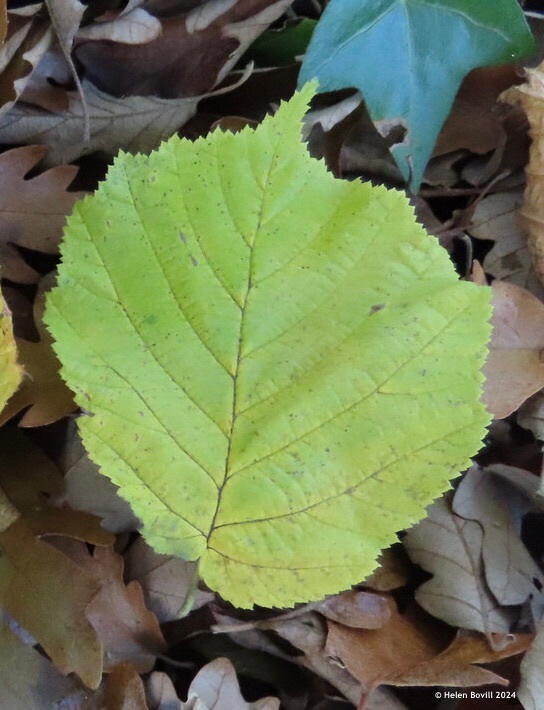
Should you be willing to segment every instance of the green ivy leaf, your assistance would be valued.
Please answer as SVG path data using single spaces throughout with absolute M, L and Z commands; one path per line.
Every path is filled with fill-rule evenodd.
M 373 120 L 398 121 L 406 126 L 407 136 L 403 143 L 393 147 L 392 152 L 401 171 L 416 193 L 440 130 L 449 112 L 462 79 L 473 68 L 516 60 L 534 51 L 534 41 L 517 0 L 364 0 L 332 0 L 325 10 L 314 33 L 301 69 L 299 80 L 300 85 L 315 77 L 319 80 L 321 92 L 353 87 L 360 90 Z
M 459 282 L 446 252 L 415 221 L 411 207 L 402 193 L 334 179 L 322 162 L 311 159 L 300 139 L 301 120 L 314 90 L 309 85 L 254 130 L 246 129 L 235 135 L 218 131 L 193 143 L 174 137 L 149 156 L 121 154 L 96 193 L 78 203 L 66 229 L 58 285 L 50 294 L 46 316 L 66 380 L 89 415 L 78 420 L 85 447 L 144 522 L 143 534 L 157 551 L 199 561 L 205 583 L 236 605 L 286 606 L 343 590 L 372 572 L 379 550 L 395 541 L 395 532 L 417 521 L 479 447 L 489 417 L 479 400 L 490 310 L 488 289 Z

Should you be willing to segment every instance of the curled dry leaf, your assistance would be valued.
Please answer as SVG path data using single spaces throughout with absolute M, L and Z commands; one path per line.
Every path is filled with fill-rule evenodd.
M 62 487 L 62 478 L 52 462 L 18 430 L 3 430 L 0 434 L 0 447 L 4 453 L 0 465 L 0 486 L 22 515 L 0 535 L 0 606 L 6 611 L 38 641 L 60 671 L 64 673 L 74 672 L 91 688 L 97 688 L 102 674 L 102 647 L 99 639 L 85 615 L 87 607 L 98 591 L 98 585 L 81 571 L 78 566 L 59 551 L 38 537 L 42 535 L 67 535 L 99 545 L 111 544 L 111 536 L 101 529 L 97 518 L 65 509 L 54 509 L 44 505 L 43 494 L 54 495 Z
M 103 706 L 103 696 L 100 690 L 93 692 L 82 686 L 74 676 L 62 676 L 44 655 L 22 641 L 4 625 L 0 623 L 0 655 L 2 659 L 0 666 L 0 688 L 2 707 L 11 710 L 41 710 L 52 708 L 73 708 L 79 710 L 100 710 Z
M 528 235 L 528 246 L 533 258 L 535 271 L 544 285 L 544 186 L 543 182 L 544 162 L 544 62 L 534 69 L 527 69 L 527 82 L 520 86 L 510 88 L 502 94 L 501 98 L 509 103 L 521 106 L 527 115 L 530 126 L 530 134 L 533 142 L 530 150 L 529 163 L 526 170 L 527 174 L 527 183 L 524 196 L 524 203 L 519 213 L 520 224 Z
M 154 612 L 161 623 L 177 619 L 186 597 L 193 576 L 196 563 L 184 561 L 180 558 L 158 554 L 140 536 L 125 554 L 126 568 L 126 579 L 135 580 L 141 585 L 148 608 Z M 192 608 L 200 608 L 214 599 L 214 593 L 198 590 Z
M 486 378 L 483 400 L 490 411 L 498 418 L 506 417 L 514 411 L 529 397 L 544 387 L 544 304 L 527 291 L 513 284 L 502 282 L 493 282 L 493 314 L 492 319 L 493 329 L 488 359 L 483 369 Z
M 32 145 L 7 151 L 0 155 L 0 259 L 3 277 L 21 283 L 35 283 L 40 279 L 39 274 L 25 262 L 16 248 L 18 246 L 55 255 L 61 238 L 66 214 L 70 212 L 75 202 L 82 197 L 84 193 L 66 191 L 78 172 L 78 167 L 67 165 L 48 170 L 34 177 L 26 177 L 47 154 L 47 149 L 40 145 Z
M 122 98 L 114 98 L 100 91 L 88 81 L 82 81 L 90 127 L 90 141 L 83 143 L 83 136 L 85 117 L 81 96 L 76 92 L 68 92 L 69 105 L 65 111 L 51 112 L 26 104 L 18 104 L 0 119 L 0 143 L 30 143 L 39 141 L 49 147 L 46 163 L 50 165 L 69 162 L 81 156 L 100 151 L 113 155 L 121 149 L 131 152 L 148 152 L 155 148 L 161 141 L 170 136 L 194 114 L 200 97 L 167 100 L 153 97 L 130 96 Z
M 143 45 L 134 46 L 129 44 L 92 41 L 80 43 L 75 52 L 76 59 L 82 65 L 89 80 L 102 91 L 117 96 L 155 96 L 163 98 L 197 97 L 205 94 L 222 81 L 256 37 L 282 14 L 292 0 L 212 0 L 199 4 L 184 14 L 162 20 L 162 32 L 156 39 Z
M 451 511 L 446 501 L 442 498 L 428 509 L 428 517 L 409 531 L 403 541 L 410 558 L 427 571 L 433 574 L 433 578 L 419 587 L 416 593 L 416 600 L 429 613 L 455 627 L 481 631 L 489 635 L 493 633 L 508 633 L 514 618 L 512 610 L 500 606 L 488 588 L 485 579 L 482 560 L 483 533 L 479 524 L 459 517 Z
M 492 249 L 486 255 L 483 262 L 484 270 L 497 279 L 523 287 L 542 300 L 544 296 L 544 289 L 534 270 L 532 258 L 527 245 L 527 237 L 518 224 L 517 211 L 524 201 L 519 191 L 489 194 L 477 204 L 473 212 L 472 223 L 467 231 L 475 238 L 494 242 Z
M 66 503 L 72 508 L 90 513 L 102 519 L 101 524 L 104 529 L 116 534 L 136 530 L 140 524 L 127 502 L 117 494 L 118 488 L 107 477 L 100 475 L 98 468 L 89 458 L 83 446 L 75 421 L 68 422 L 68 428 L 63 448 L 57 464 L 64 474 L 64 489 L 61 498 L 55 500 L 57 504 Z
M 53 340 L 44 326 L 42 320 L 45 302 L 45 292 L 40 292 L 36 297 L 34 308 L 34 320 L 41 339 L 37 343 L 18 338 L 17 345 L 19 363 L 23 366 L 24 374 L 22 384 L 10 399 L 0 415 L 0 426 L 24 409 L 28 408 L 19 422 L 20 427 L 34 427 L 47 425 L 67 416 L 76 409 L 72 393 L 60 375 L 60 364 L 51 345 Z
M 127 663 L 119 663 L 112 670 L 107 680 L 105 696 L 106 706 L 107 710 L 148 710 L 143 683 L 135 667 Z
M 116 18 L 103 21 L 96 21 L 79 30 L 77 40 L 104 40 L 128 44 L 135 44 L 139 45 L 156 39 L 161 33 L 162 29 L 160 20 L 150 14 L 138 6 L 128 11 L 126 7 Z
M 520 538 L 522 516 L 531 508 L 528 499 L 501 479 L 476 466 L 474 466 L 464 477 L 456 492 L 452 507 L 457 515 L 477 522 L 481 525 L 483 532 L 482 557 L 487 585 L 501 606 L 519 605 L 530 599 L 532 604 L 544 609 L 544 597 L 540 590 L 544 588 L 544 577 Z
M 542 624 L 538 631 L 533 643 L 525 655 L 521 663 L 520 669 L 521 675 L 521 681 L 517 691 L 517 696 L 522 705 L 525 710 L 541 710 L 544 696 L 544 675 L 542 670 L 544 666 L 544 624 Z
M 264 698 L 253 703 L 247 703 L 242 696 L 235 670 L 231 662 L 226 658 L 218 658 L 205 666 L 200 670 L 191 683 L 188 693 L 188 702 L 182 706 L 184 710 L 191 708 L 206 710 L 279 710 L 280 704 L 278 699 L 270 697 Z M 196 704 L 190 704 L 192 699 L 196 699 Z
M 72 540 L 64 540 L 61 548 L 99 587 L 98 593 L 87 607 L 86 615 L 99 637 L 104 647 L 104 671 L 110 671 L 119 663 L 131 663 L 140 674 L 152 670 L 157 654 L 165 653 L 166 645 L 155 615 L 146 608 L 141 588 L 137 582 L 131 582 L 126 586 L 123 580 L 123 558 L 110 548 L 95 548 L 94 553 L 90 553 L 85 545 Z

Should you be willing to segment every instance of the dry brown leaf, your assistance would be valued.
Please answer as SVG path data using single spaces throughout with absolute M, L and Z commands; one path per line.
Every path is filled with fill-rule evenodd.
M 538 631 L 533 643 L 525 655 L 521 663 L 520 669 L 521 675 L 521 681 L 517 691 L 517 696 L 522 705 L 525 710 L 541 710 L 544 696 L 544 675 L 542 670 L 544 666 L 544 624 L 542 624 Z
M 115 98 L 100 91 L 88 81 L 83 80 L 82 84 L 84 91 L 90 124 L 90 141 L 82 143 L 85 117 L 80 95 L 74 91 L 67 93 L 69 104 L 65 111 L 55 112 L 45 111 L 39 107 L 26 104 L 17 104 L 8 112 L 0 117 L 0 143 L 30 143 L 39 141 L 49 147 L 46 161 L 48 165 L 55 165 L 69 162 L 81 156 L 100 151 L 113 155 L 121 149 L 132 152 L 150 152 L 163 140 L 169 137 L 194 114 L 201 96 L 169 100 L 153 97 L 130 96 L 122 98 Z
M 500 606 L 489 590 L 485 580 L 482 561 L 483 532 L 479 524 L 459 517 L 452 512 L 445 500 L 441 499 L 429 508 L 427 518 L 408 531 L 403 543 L 411 559 L 433 575 L 432 579 L 421 585 L 416 592 L 416 600 L 429 613 L 455 627 L 481 631 L 489 636 L 493 633 L 508 633 L 514 618 L 513 610 Z
M 41 290 L 36 297 L 34 307 L 34 319 L 40 338 L 40 342 L 32 342 L 17 337 L 18 362 L 24 367 L 24 377 L 20 387 L 10 399 L 0 414 L 0 426 L 24 409 L 29 407 L 19 422 L 20 427 L 34 427 L 47 425 L 67 416 L 76 409 L 72 393 L 60 375 L 60 364 L 52 347 L 53 340 L 43 324 L 42 319 L 45 306 L 45 292 Z
M 160 20 L 150 14 L 144 9 L 138 7 L 130 9 L 126 8 L 116 17 L 94 22 L 79 30 L 77 40 L 104 40 L 128 44 L 141 44 L 149 42 L 157 38 L 161 33 L 162 29 Z
M 30 14 L 15 11 L 11 10 L 9 14 L 8 37 L 0 49 L 0 114 L 7 112 L 21 96 L 30 79 L 35 68 L 50 48 L 54 38 L 53 32 L 47 19 L 42 14 L 38 13 L 39 5 L 34 5 Z
M 91 688 L 97 688 L 102 674 L 102 648 L 97 635 L 85 616 L 86 608 L 98 591 L 98 585 L 80 571 L 77 565 L 52 546 L 37 538 L 42 535 L 69 535 L 98 545 L 111 543 L 111 536 L 99 527 L 98 518 L 66 509 L 55 509 L 47 506 L 43 496 L 56 494 L 62 488 L 62 477 L 50 460 L 19 430 L 0 430 L 0 448 L 3 453 L 0 463 L 0 486 L 21 515 L 9 528 L 0 534 L 0 606 L 37 640 L 63 673 L 75 672 Z
M 146 699 L 148 704 L 149 710 L 182 710 L 182 706 L 170 677 L 166 673 L 155 671 L 147 679 L 145 688 L 146 692 Z
M 103 697 L 100 690 L 91 692 L 80 684 L 74 676 L 65 677 L 56 670 L 47 658 L 30 646 L 24 643 L 4 625 L 0 621 L 0 656 L 2 660 L 0 667 L 0 693 L 1 707 L 7 710 L 42 710 L 56 708 L 73 708 L 79 710 L 100 710 L 103 706 Z
M 504 418 L 513 412 L 529 397 L 544 387 L 544 304 L 527 291 L 515 285 L 503 282 L 493 282 L 493 314 L 492 319 L 493 329 L 488 359 L 483 369 L 486 378 L 483 401 L 496 418 Z
M 90 553 L 85 545 L 72 540 L 64 540 L 62 549 L 99 587 L 99 592 L 88 606 L 86 612 L 87 617 L 100 638 L 104 648 L 104 671 L 110 671 L 117 663 L 131 663 L 140 674 L 150 671 L 154 665 L 157 654 L 165 653 L 166 645 L 155 615 L 146 608 L 141 588 L 137 582 L 131 582 L 126 586 L 123 580 L 123 558 L 110 548 L 95 548 L 94 553 Z
M 162 33 L 154 41 L 138 46 L 96 41 L 79 43 L 74 54 L 85 70 L 87 78 L 102 91 L 115 96 L 152 96 L 174 99 L 204 95 L 223 80 L 251 43 L 291 5 L 291 0 L 211 0 L 192 9 L 183 15 L 162 20 Z
M 182 705 L 183 710 L 191 708 L 195 710 L 279 710 L 281 702 L 277 699 L 270 697 L 264 698 L 253 703 L 247 703 L 242 696 L 235 670 L 231 662 L 226 658 L 219 658 L 204 666 L 193 679 L 188 692 L 188 702 Z
M 542 300 L 544 296 L 544 289 L 533 268 L 533 262 L 527 246 L 527 238 L 524 232 L 520 229 L 517 218 L 517 211 L 524 200 L 520 191 L 491 194 L 479 201 L 474 210 L 470 226 L 467 231 L 475 238 L 494 241 L 492 249 L 486 254 L 483 263 L 484 270 L 497 279 L 520 286 Z
M 7 0 L 1 0 L 0 3 L 0 44 L 2 44 L 6 38 L 8 26 L 7 13 Z
M 107 710 L 148 710 L 143 683 L 135 667 L 127 663 L 119 663 L 112 669 L 107 681 L 106 688 L 106 706 Z
M 179 558 L 157 554 L 140 536 L 125 554 L 127 580 L 136 580 L 141 585 L 148 608 L 154 612 L 161 623 L 177 619 L 184 602 L 194 571 L 195 563 L 185 561 Z M 214 593 L 198 590 L 192 608 L 195 609 L 205 605 L 214 599 Z
M 0 155 L 0 262 L 2 266 L 2 276 L 16 282 L 27 283 L 36 283 L 40 278 L 36 271 L 23 260 L 16 248 L 18 246 L 51 254 L 56 254 L 61 237 L 66 214 L 70 212 L 75 202 L 84 195 L 79 192 L 66 192 L 77 173 L 78 167 L 67 165 L 46 171 L 34 177 L 25 179 L 26 175 L 45 157 L 47 150 L 44 146 L 31 145 L 7 151 Z
M 522 228 L 528 233 L 528 246 L 533 258 L 535 271 L 544 285 L 544 192 L 542 182 L 542 176 L 544 169 L 543 161 L 544 123 L 544 61 L 536 68 L 526 70 L 527 76 L 527 82 L 520 86 L 510 88 L 502 94 L 501 98 L 508 103 L 521 106 L 527 115 L 530 126 L 530 134 L 533 142 L 530 150 L 529 163 L 526 168 L 527 178 L 527 183 L 524 195 L 524 203 L 519 213 L 519 218 Z
M 483 540 L 482 553 L 486 581 L 490 590 L 499 603 L 504 606 L 520 605 L 529 599 L 542 610 L 544 609 L 544 596 L 539 590 L 544 589 L 544 577 L 520 538 L 522 519 L 532 505 L 523 494 L 517 492 L 503 480 L 490 474 L 477 466 L 473 466 L 464 477 L 456 491 L 452 507 L 458 516 L 478 522 L 483 530 Z
M 395 608 L 393 600 L 389 597 L 362 591 L 349 591 L 344 593 L 329 597 L 317 606 L 316 610 L 328 619 L 352 628 L 375 629 L 382 627 L 390 618 Z
M 117 494 L 118 488 L 107 477 L 100 474 L 98 467 L 88 456 L 83 446 L 76 423 L 72 420 L 68 424 L 64 445 L 57 464 L 64 475 L 64 489 L 61 496 L 54 500 L 56 504 L 67 503 L 71 508 L 93 514 L 102 519 L 101 524 L 104 529 L 116 534 L 136 530 L 139 526 L 139 521 L 132 511 L 129 504 Z
M 525 651 L 531 642 L 532 635 L 508 636 L 500 650 L 491 650 L 484 636 L 463 636 L 456 639 L 444 650 L 444 642 L 448 635 L 417 607 L 402 615 L 397 612 L 381 630 L 355 630 L 330 622 L 327 640 L 327 652 L 342 661 L 350 672 L 369 692 L 377 686 L 383 684 L 398 686 L 447 686 L 466 687 L 497 683 L 508 686 L 508 681 L 491 671 L 480 668 L 474 664 L 490 663 Z
M 376 591 L 390 591 L 403 586 L 408 582 L 410 563 L 399 544 L 383 551 L 377 561 L 378 566 L 372 574 L 364 580 L 364 585 Z

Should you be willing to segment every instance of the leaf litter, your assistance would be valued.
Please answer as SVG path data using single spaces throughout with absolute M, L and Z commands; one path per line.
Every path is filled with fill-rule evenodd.
M 94 4 L 52 0 L 44 6 L 0 9 L 0 34 L 7 35 L 0 51 L 0 274 L 13 312 L 23 383 L 2 414 L 0 484 L 0 568 L 0 656 L 0 701 L 12 710 L 63 707 L 151 710 L 335 710 L 347 706 L 386 710 L 436 708 L 428 688 L 501 688 L 518 693 L 511 706 L 534 710 L 542 708 L 543 587 L 542 540 L 544 505 L 540 480 L 544 434 L 544 324 L 540 222 L 544 222 L 537 176 L 543 146 L 537 125 L 544 96 L 541 68 L 529 71 L 527 84 L 511 65 L 478 69 L 465 80 L 439 137 L 420 192 L 412 197 L 428 228 L 451 253 L 461 276 L 471 273 L 474 258 L 481 262 L 480 283 L 492 283 L 496 305 L 485 401 L 496 418 L 476 463 L 453 485 L 454 490 L 431 506 L 428 518 L 401 535 L 403 541 L 383 553 L 379 569 L 351 589 L 294 610 L 236 609 L 200 584 L 189 616 L 180 617 L 194 578 L 192 563 L 155 553 L 138 534 L 141 524 L 111 483 L 86 456 L 74 420 L 90 414 L 75 407 L 57 372 L 58 365 L 42 322 L 42 278 L 55 269 L 64 220 L 84 193 L 93 191 L 118 150 L 147 152 L 178 130 L 195 138 L 214 126 L 230 131 L 256 124 L 291 94 L 299 65 L 289 49 L 258 47 L 260 69 L 238 86 L 251 44 L 271 26 L 276 30 L 318 20 L 324 3 L 152 0 Z M 338 177 L 369 179 L 402 188 L 402 177 L 388 149 L 404 152 L 411 146 L 370 118 L 357 93 L 321 95 L 307 116 L 308 146 Z M 533 144 L 525 193 L 522 174 L 529 142 L 522 108 L 527 112 Z M 435 141 L 423 126 L 408 125 L 423 144 Z M 503 90 L 516 107 L 508 109 L 496 99 Z

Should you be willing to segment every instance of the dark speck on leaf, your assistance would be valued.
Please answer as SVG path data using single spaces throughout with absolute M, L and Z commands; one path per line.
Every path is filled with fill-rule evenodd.
M 370 315 L 372 315 L 377 312 L 380 311 L 385 308 L 385 304 L 381 303 L 383 304 L 378 304 L 371 306 L 370 311 Z
M 179 236 L 181 240 L 184 244 L 187 244 L 187 237 L 181 230 L 179 233 Z
M 197 267 L 198 265 L 198 260 L 194 257 L 191 255 L 190 254 L 190 258 L 192 262 L 193 266 Z

